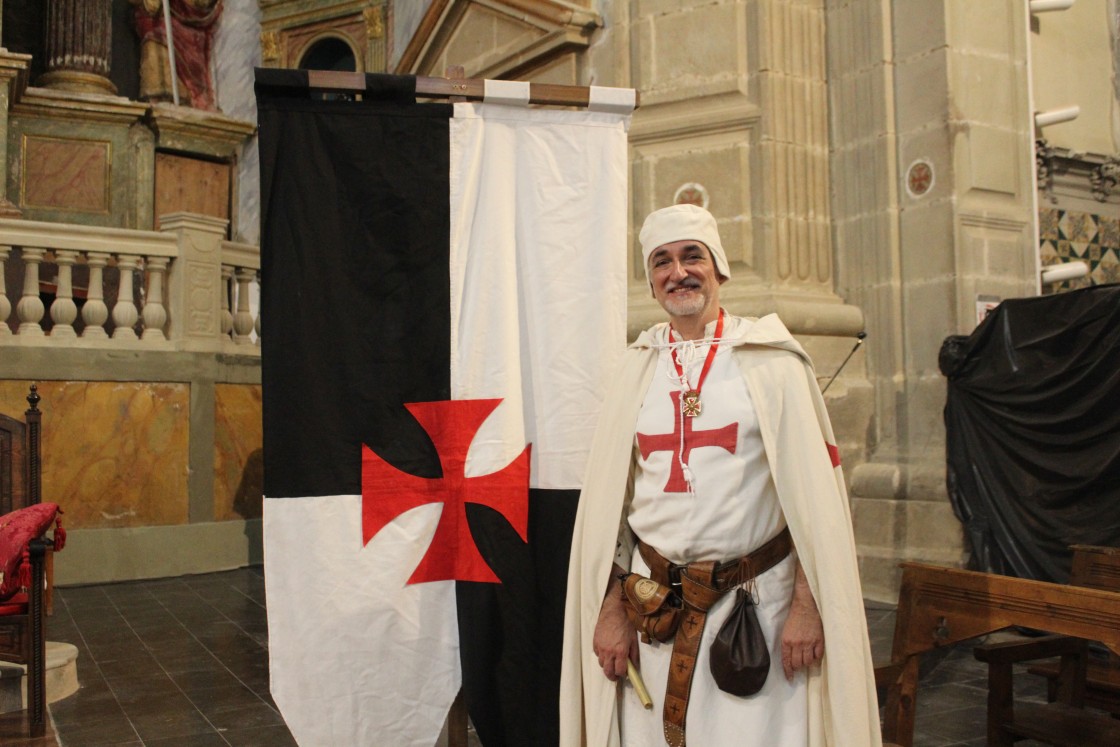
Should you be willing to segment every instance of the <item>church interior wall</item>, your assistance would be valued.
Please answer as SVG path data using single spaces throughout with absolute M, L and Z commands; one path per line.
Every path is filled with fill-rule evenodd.
M 943 337 L 975 328 L 978 295 L 1006 297 L 1037 294 L 1037 263 L 1095 254 L 1094 279 L 1115 277 L 1117 198 L 1096 199 L 1087 172 L 1056 174 L 1051 193 L 1035 199 L 1033 139 L 1038 135 L 1067 150 L 1114 155 L 1116 96 L 1101 65 L 1114 69 L 1109 25 L 1116 3 L 1077 2 L 1072 10 L 1029 18 L 1025 2 L 857 0 L 597 0 L 577 3 L 425 0 L 379 4 L 381 15 L 364 15 L 354 0 L 228 0 L 217 40 L 218 105 L 231 120 L 253 122 L 252 65 L 290 65 L 304 43 L 342 17 L 364 69 L 442 75 L 449 64 L 462 65 L 467 76 L 512 77 L 539 82 L 637 87 L 642 97 L 631 127 L 630 333 L 661 319 L 644 277 L 634 235 L 648 211 L 682 199 L 707 205 L 716 216 L 734 269 L 725 304 L 735 314 L 779 313 L 815 358 L 823 387 L 846 358 L 859 331 L 869 336 L 827 392 L 849 482 L 866 589 L 872 598 L 892 599 L 898 560 L 914 558 L 959 566 L 968 555 L 944 489 L 944 380 L 936 365 Z M 130 359 L 126 366 L 100 352 L 88 374 L 75 351 L 26 349 L 28 364 L 0 363 L 5 393 L 35 378 L 69 393 L 88 392 L 90 408 L 166 390 L 187 421 L 176 430 L 174 471 L 186 463 L 187 477 L 162 489 L 164 514 L 134 498 L 135 525 L 101 524 L 96 500 L 73 517 L 91 552 L 113 554 L 111 537 L 128 537 L 134 550 L 169 542 L 186 555 L 249 558 L 259 523 L 259 368 L 188 353 Z M 127 98 L 117 105 L 118 120 L 83 124 L 86 140 L 109 143 L 117 176 L 144 173 L 126 154 L 143 137 L 174 138 L 173 121 L 146 114 Z M 230 238 L 254 244 L 259 218 L 255 138 L 231 161 Z M 39 218 L 151 228 L 157 209 L 142 202 L 154 189 L 141 175 L 131 179 L 133 194 L 112 198 L 112 213 L 30 211 Z M 13 167 L 25 137 L 76 138 L 71 123 L 39 118 L 41 108 L 14 112 L 8 131 L 8 195 L 18 195 L 21 181 Z M 1070 103 L 1083 107 L 1077 121 L 1031 132 L 1031 110 Z M 77 565 L 124 569 L 127 562 L 67 551 Z M 112 80 L 128 96 L 134 73 L 117 71 Z M 447 10 L 436 29 L 423 24 L 432 8 Z M 4 2 L 6 21 L 21 0 Z M 82 416 L 96 421 L 107 416 L 92 408 Z M 117 15 L 128 0 L 113 0 Z
M 30 383 L 38 384 L 43 416 L 43 498 L 62 505 L 72 557 L 58 556 L 55 576 L 60 584 L 104 582 L 239 567 L 259 558 L 259 547 L 250 543 L 259 533 L 261 498 L 260 364 L 256 357 L 186 353 L 107 351 L 18 347 L 0 356 L 0 412 L 18 416 L 28 407 L 25 399 Z M 218 552 L 210 545 L 220 538 L 225 545 Z
M 254 144 L 241 148 L 253 132 L 252 61 L 259 58 L 259 9 L 255 0 L 227 0 L 214 69 L 221 113 L 135 100 L 139 91 L 138 42 L 130 24 L 134 7 L 126 0 L 109 2 L 113 39 L 110 71 L 97 90 L 39 86 L 45 54 L 43 4 L 10 0 L 3 4 L 5 63 L 3 138 L 6 145 L 6 213 L 10 247 L 4 246 L 4 290 L 11 307 L 0 351 L 0 411 L 17 416 L 25 410 L 28 385 L 36 383 L 43 399 L 43 498 L 62 504 L 71 540 L 55 571 L 59 584 L 113 581 L 231 568 L 260 561 L 260 362 L 246 327 L 247 310 L 230 307 L 231 299 L 244 299 L 260 259 L 255 245 L 227 240 L 256 241 L 255 180 L 242 177 L 256 169 Z M 104 295 L 103 311 L 114 307 L 128 267 L 133 279 L 132 318 L 143 338 L 123 342 L 114 334 L 117 310 L 99 337 L 90 334 L 86 317 L 72 318 L 94 296 L 90 268 L 96 256 L 105 268 L 98 291 Z M 25 317 L 15 303 L 28 297 L 23 279 L 29 257 L 36 263 L 41 301 L 49 313 L 21 330 Z M 73 298 L 69 318 L 56 330 L 53 306 L 65 289 Z M 97 40 L 93 26 L 74 30 L 65 43 L 76 47 Z M 237 325 L 238 310 L 243 318 L 239 341 L 226 324 Z M 59 267 L 72 264 L 72 278 L 63 284 Z
M 1077 105 L 1079 112 L 1075 119 L 1039 128 L 1039 253 L 1042 266 L 1081 261 L 1088 266 L 1088 275 L 1043 287 L 1043 293 L 1059 292 L 1095 284 L 1120 282 L 1120 200 L 1115 181 L 1120 172 L 1120 93 L 1117 88 L 1118 40 L 1119 31 L 1117 2 L 1076 3 L 1069 11 L 1041 15 L 1031 28 L 1032 80 L 1035 110 L 1045 112 Z
M 1045 128 L 1045 136 L 1051 143 L 1079 151 L 1114 155 L 1120 148 L 1116 135 L 1118 109 L 1112 31 L 1117 24 L 1115 3 L 1109 0 L 1097 0 L 1093 2 L 1078 1 L 1067 11 L 1039 14 L 1035 17 L 1030 34 L 1032 83 L 1035 111 L 1047 111 L 1077 105 L 1081 113 L 1072 121 L 1055 124 Z

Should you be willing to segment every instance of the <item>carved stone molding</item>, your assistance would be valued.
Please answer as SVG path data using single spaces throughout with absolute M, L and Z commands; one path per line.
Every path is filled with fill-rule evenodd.
M 442 75 L 446 64 L 463 65 L 467 77 L 524 78 L 566 54 L 584 49 L 589 45 L 591 33 L 604 24 L 598 13 L 553 0 L 433 0 L 413 37 L 403 52 L 394 72 Z M 468 42 L 473 38 L 495 38 L 498 42 L 485 44 L 485 51 L 471 59 L 462 59 L 469 50 L 484 48 Z
M 1120 155 L 1110 155 L 1079 152 L 1070 149 L 1050 145 L 1044 138 L 1036 141 L 1036 165 L 1039 191 L 1052 203 L 1058 203 L 1058 190 L 1075 194 L 1081 193 L 1103 203 L 1120 200 L 1120 191 L 1116 188 L 1120 180 Z

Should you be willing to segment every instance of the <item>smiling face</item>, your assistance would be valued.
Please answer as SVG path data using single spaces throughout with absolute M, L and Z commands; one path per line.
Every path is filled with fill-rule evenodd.
M 693 240 L 683 240 L 661 245 L 650 254 L 649 263 L 650 279 L 654 297 L 675 322 L 688 320 L 705 324 L 717 318 L 719 307 L 719 287 L 722 282 L 709 251 L 705 245 Z

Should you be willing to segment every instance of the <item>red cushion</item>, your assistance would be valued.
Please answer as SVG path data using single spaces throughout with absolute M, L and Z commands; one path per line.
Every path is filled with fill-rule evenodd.
M 23 593 L 19 593 L 12 596 L 11 598 L 0 603 L 0 616 L 27 614 L 28 608 L 28 601 L 27 594 Z
M 19 590 L 19 567 L 22 560 L 24 551 L 31 539 L 41 536 L 50 526 L 58 511 L 57 503 L 40 503 L 0 516 L 0 575 L 0 601 L 5 600 Z

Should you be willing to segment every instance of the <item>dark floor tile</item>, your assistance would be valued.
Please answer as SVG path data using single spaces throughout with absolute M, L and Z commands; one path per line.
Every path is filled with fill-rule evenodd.
M 186 696 L 180 693 L 174 696 L 158 696 L 124 707 L 126 715 L 143 741 L 151 739 L 193 736 L 213 732 L 213 727 L 202 714 L 197 710 Z
M 228 743 L 216 730 L 208 733 L 187 736 L 149 739 L 144 741 L 145 747 L 228 747 Z
M 188 697 L 199 711 L 208 714 L 212 711 L 257 705 L 263 702 L 252 689 L 233 679 L 232 683 L 217 687 L 201 690 L 196 689 L 186 693 Z
M 131 635 L 131 631 L 123 618 L 114 610 L 108 611 L 92 611 L 87 614 L 75 614 L 72 618 L 73 623 L 78 627 L 82 634 L 87 640 L 102 639 L 109 640 L 126 633 Z
M 107 607 L 112 605 L 110 598 L 105 593 L 103 586 L 89 586 L 87 587 L 76 587 L 56 588 L 54 592 L 56 604 L 63 604 L 71 609 L 80 608 Z
M 202 657 L 209 656 L 210 652 L 204 645 L 187 634 L 186 636 L 166 636 L 140 637 L 141 644 L 152 656 L 159 660 L 175 658 Z
M 226 708 L 206 711 L 204 714 L 211 723 L 220 730 L 263 727 L 270 726 L 285 725 L 278 712 L 257 699 L 256 703 L 235 708 Z
M 967 707 L 952 709 L 923 708 L 923 704 L 919 702 L 918 711 L 915 720 L 916 733 L 920 732 L 941 739 L 943 744 L 954 744 L 986 732 L 986 702 L 982 699 Z
M 227 666 L 207 650 L 197 655 L 192 654 L 180 655 L 161 655 L 160 662 L 163 670 L 173 676 L 194 672 L 220 672 L 227 671 Z
M 81 725 L 104 714 L 113 714 L 123 718 L 123 712 L 114 694 L 107 688 L 80 688 L 77 693 L 49 705 L 48 710 L 53 720 L 60 728 L 72 725 Z
M 281 725 L 267 727 L 230 729 L 222 732 L 222 735 L 231 747 L 296 747 L 297 743 L 286 726 Z
M 986 703 L 987 690 L 951 682 L 946 684 L 931 686 L 919 686 L 917 701 L 919 712 L 927 716 L 932 717 L 950 711 L 967 708 Z
M 189 695 L 198 692 L 217 692 L 225 690 L 241 688 L 248 689 L 242 682 L 226 669 L 211 671 L 196 671 L 171 674 L 171 678 L 180 689 Z
M 138 646 L 131 656 L 115 656 L 109 661 L 104 661 L 92 652 L 95 661 L 103 676 L 110 682 L 116 678 L 141 676 L 158 674 L 163 672 L 161 665 L 147 652 Z
M 123 705 L 128 705 L 148 700 L 154 697 L 181 695 L 181 690 L 169 675 L 163 672 L 154 673 L 107 678 L 106 682 L 119 703 Z
M 193 630 L 197 628 L 201 629 L 208 624 L 219 624 L 228 625 L 229 621 L 217 610 L 211 607 L 195 606 L 168 607 L 168 611 L 174 616 L 179 623 Z
M 139 735 L 124 715 L 109 711 L 104 713 L 97 718 L 90 719 L 79 724 L 69 725 L 56 724 L 59 741 L 65 747 L 75 746 L 86 747 L 101 747 L 109 745 L 142 745 Z

